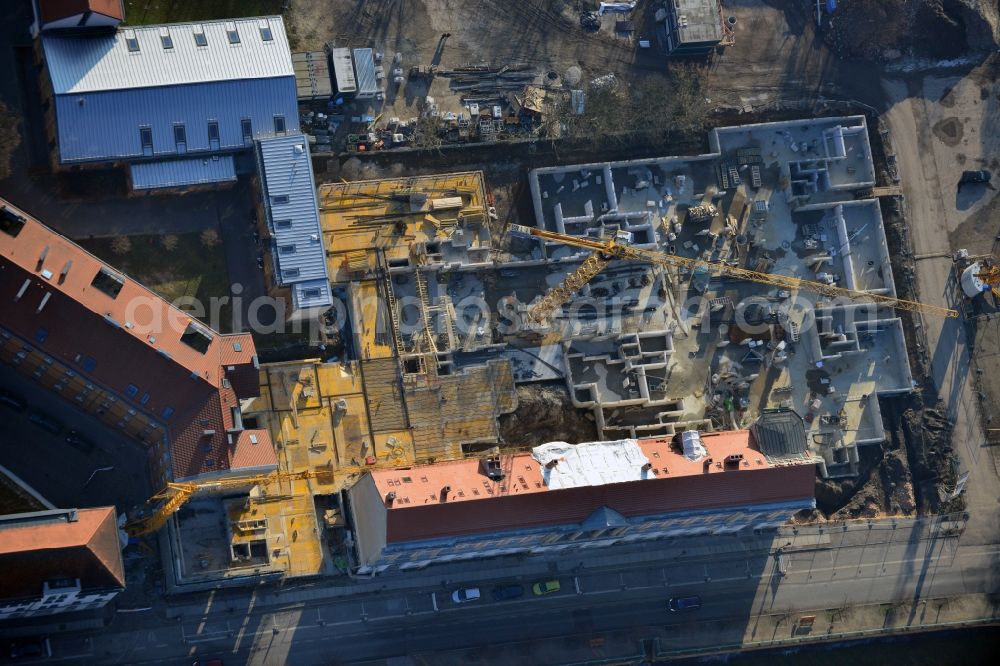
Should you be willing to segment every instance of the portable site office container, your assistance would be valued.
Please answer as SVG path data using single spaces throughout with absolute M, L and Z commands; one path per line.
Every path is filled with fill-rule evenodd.
M 353 61 L 350 49 L 346 48 L 333 48 L 330 50 L 333 69 L 333 73 L 336 83 L 336 89 L 339 94 L 354 94 L 357 90 L 357 82 L 354 71 Z
M 353 55 L 357 86 L 356 98 L 360 99 L 367 99 L 374 98 L 379 90 L 373 52 L 372 48 L 359 48 L 353 50 Z

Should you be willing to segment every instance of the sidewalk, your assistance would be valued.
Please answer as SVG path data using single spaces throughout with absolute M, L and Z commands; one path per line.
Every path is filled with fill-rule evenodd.
M 309 582 L 292 581 L 285 588 L 269 585 L 255 585 L 254 607 L 282 606 L 392 591 L 405 591 L 480 583 L 494 583 L 506 578 L 525 580 L 584 572 L 589 573 L 626 568 L 630 566 L 680 560 L 700 561 L 730 554 L 733 558 L 772 556 L 779 547 L 785 551 L 825 549 L 848 543 L 860 543 L 864 540 L 893 539 L 897 541 L 932 538 L 936 536 L 944 516 L 919 519 L 905 518 L 783 527 L 757 535 L 686 537 L 673 541 L 631 544 L 566 554 L 562 560 L 551 561 L 551 554 L 535 556 L 510 556 L 491 559 L 487 567 L 480 561 L 457 562 L 433 566 L 420 570 L 378 575 L 373 578 L 316 578 Z M 183 597 L 168 603 L 168 617 L 198 617 L 204 613 L 204 600 L 192 601 Z M 228 591 L 215 588 L 215 604 L 240 607 L 249 600 L 248 587 L 244 584 Z M 168 586 L 175 593 L 181 592 L 173 583 L 168 569 Z
M 478 663 L 493 666 L 513 666 L 530 661 L 537 663 L 586 665 L 611 664 L 630 664 L 644 661 L 715 655 L 737 651 L 790 648 L 798 645 L 874 638 L 894 633 L 917 633 L 925 631 L 965 628 L 1000 624 L 1000 600 L 997 596 L 976 594 L 956 598 L 920 601 L 916 603 L 870 605 L 841 609 L 802 611 L 791 614 L 762 615 L 745 620 L 711 621 L 688 625 L 680 633 L 676 628 L 652 627 L 600 634 L 586 633 L 551 640 L 491 645 L 483 648 L 414 655 L 413 663 L 432 663 L 442 666 L 461 666 L 473 659 Z M 801 619 L 814 616 L 811 626 Z
M 697 561 L 728 554 L 740 558 L 751 555 L 759 558 L 768 554 L 778 537 L 772 533 L 760 536 L 722 539 L 718 537 L 688 538 L 675 542 L 665 542 L 654 548 L 641 544 L 608 548 L 606 554 L 600 551 L 580 552 L 566 557 L 565 561 L 550 561 L 551 555 L 534 557 L 512 556 L 491 560 L 487 568 L 479 561 L 459 562 L 429 567 L 423 570 L 380 575 L 376 577 L 332 580 L 320 578 L 311 583 L 291 584 L 289 588 L 258 587 L 253 599 L 254 608 L 264 608 L 367 595 L 390 591 L 402 591 L 452 587 L 465 584 L 493 584 L 505 578 L 527 580 L 581 572 L 590 573 L 627 568 L 636 565 L 691 559 Z M 183 617 L 188 620 L 204 615 L 205 601 L 168 603 L 167 618 Z M 229 605 L 245 605 L 249 599 L 245 587 L 234 591 L 231 601 L 222 590 L 215 595 L 214 608 Z

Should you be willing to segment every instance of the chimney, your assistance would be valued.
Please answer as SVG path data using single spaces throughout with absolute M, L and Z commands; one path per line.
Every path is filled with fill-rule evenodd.
M 64 282 L 72 265 L 72 260 L 68 260 L 64 266 L 60 274 L 58 282 L 60 285 Z
M 78 522 L 78 514 L 77 509 L 72 509 L 67 511 L 67 522 Z
M 555 468 L 558 464 L 558 459 L 553 459 L 551 460 L 545 464 L 545 468 L 550 470 Z
M 450 485 L 445 485 L 441 490 L 440 497 L 442 502 L 446 502 L 448 498 L 448 494 L 450 493 L 452 489 Z
M 712 465 L 713 461 L 714 460 L 710 457 L 704 459 L 703 464 L 703 470 L 704 472 L 708 472 Z
M 386 494 L 385 498 L 385 502 L 388 507 L 391 507 L 396 498 L 396 491 L 391 491 Z

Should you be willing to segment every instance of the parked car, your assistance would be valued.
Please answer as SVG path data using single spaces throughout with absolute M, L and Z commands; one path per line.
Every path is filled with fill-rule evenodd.
M 72 429 L 65 438 L 66 442 L 83 451 L 88 453 L 94 450 L 95 446 L 94 442 L 86 436 Z
M 500 601 L 514 599 L 523 596 L 524 592 L 524 586 L 517 584 L 507 584 L 494 587 L 491 594 L 495 601 Z
M 39 411 L 32 411 L 29 416 L 29 420 L 40 427 L 54 434 L 59 434 L 63 429 L 63 425 L 53 417 L 46 413 Z
M 560 582 L 554 578 L 553 580 L 541 581 L 534 583 L 532 587 L 533 593 L 539 596 L 557 592 L 561 589 Z
M 671 612 L 698 610 L 701 606 L 701 601 L 699 596 L 691 596 L 689 597 L 671 598 L 668 603 L 668 607 Z
M 48 657 L 52 656 L 51 647 L 48 638 L 32 638 L 30 639 L 23 639 L 11 644 L 9 650 L 9 655 L 11 659 L 38 657 Z
M 991 179 L 991 173 L 987 170 L 975 170 L 971 171 L 963 171 L 962 175 L 959 181 L 959 186 L 966 184 L 980 184 L 978 183 L 988 184 Z
M 19 396 L 7 390 L 0 390 L 0 404 L 16 411 L 23 411 L 26 406 L 25 400 Z
M 480 599 L 480 590 L 476 587 L 469 588 L 461 588 L 453 592 L 452 599 L 455 603 L 463 603 L 476 601 Z

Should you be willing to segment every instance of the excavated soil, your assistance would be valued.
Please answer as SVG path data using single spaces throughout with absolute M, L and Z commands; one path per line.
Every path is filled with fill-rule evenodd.
M 513 413 L 499 417 L 500 431 L 504 442 L 511 447 L 528 447 L 554 441 L 573 443 L 595 441 L 598 437 L 591 412 L 574 408 L 567 391 L 562 385 L 544 384 L 521 385 L 517 389 L 518 407 Z

